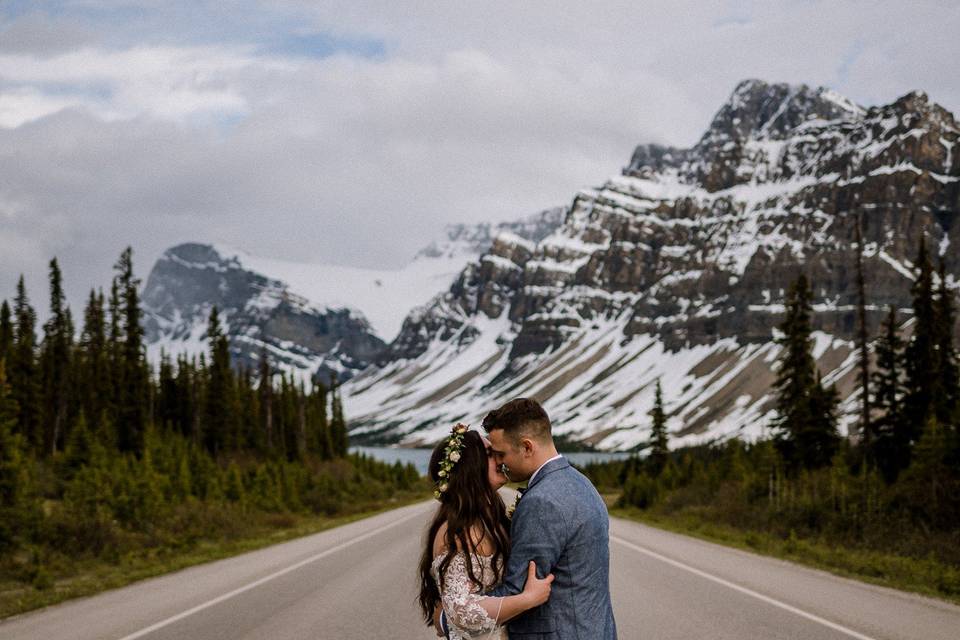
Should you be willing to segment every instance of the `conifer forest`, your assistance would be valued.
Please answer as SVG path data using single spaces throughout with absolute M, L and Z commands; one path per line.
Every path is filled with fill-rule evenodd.
M 864 319 L 866 304 L 862 271 L 856 270 L 859 293 L 857 347 L 860 393 L 858 422 L 848 437 L 838 432 L 838 400 L 835 388 L 822 380 L 811 352 L 811 282 L 801 274 L 788 291 L 784 317 L 776 339 L 782 346 L 776 382 L 776 418 L 768 428 L 769 437 L 750 442 L 733 439 L 715 445 L 669 449 L 664 402 L 658 383 L 655 406 L 650 413 L 653 435 L 644 448 L 646 454 L 620 462 L 587 465 L 586 472 L 600 489 L 616 497 L 616 509 L 639 512 L 656 522 L 676 525 L 682 530 L 712 529 L 712 539 L 742 540 L 746 546 L 764 550 L 779 549 L 784 555 L 862 576 L 887 577 L 898 585 L 926 585 L 932 593 L 953 597 L 960 595 L 960 379 L 955 341 L 956 296 L 941 265 L 935 268 L 925 242 L 920 240 L 915 265 L 912 317 L 890 307 L 878 335 L 868 335 Z
M 163 355 L 156 370 L 146 359 L 138 287 L 130 247 L 121 254 L 108 292 L 92 289 L 76 333 L 76 321 L 64 299 L 63 276 L 55 258 L 49 263 L 50 319 L 40 327 L 22 276 L 13 299 L 0 304 L 0 595 L 0 616 L 12 613 L 36 601 L 35 592 L 51 592 L 92 567 L 142 564 L 145 557 L 160 563 L 208 543 L 237 540 L 296 525 L 303 518 L 349 516 L 427 492 L 414 466 L 390 465 L 349 453 L 345 419 L 336 380 L 306 384 L 271 368 L 264 354 L 257 370 L 232 366 L 228 342 L 215 306 L 209 314 L 208 351 L 195 357 Z

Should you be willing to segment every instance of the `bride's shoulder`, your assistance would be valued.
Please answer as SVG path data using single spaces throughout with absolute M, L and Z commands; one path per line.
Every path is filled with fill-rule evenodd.
M 490 537 L 482 526 L 477 525 L 470 528 L 468 532 L 470 544 L 476 552 L 482 555 L 489 555 L 493 553 L 493 547 Z M 436 556 L 448 553 L 447 536 L 448 524 L 444 522 L 438 528 L 433 540 L 433 555 Z M 462 551 L 459 536 L 455 539 L 456 551 Z
M 436 532 L 433 539 L 433 554 L 436 558 L 437 555 L 446 554 L 447 550 L 446 537 L 448 526 L 446 522 L 442 522 Z

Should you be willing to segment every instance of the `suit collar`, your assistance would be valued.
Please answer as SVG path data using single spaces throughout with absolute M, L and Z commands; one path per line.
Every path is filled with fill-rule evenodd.
M 544 477 L 553 472 L 571 466 L 564 456 L 560 456 L 544 464 L 536 473 L 532 480 L 528 482 L 526 489 L 528 490 L 541 481 Z

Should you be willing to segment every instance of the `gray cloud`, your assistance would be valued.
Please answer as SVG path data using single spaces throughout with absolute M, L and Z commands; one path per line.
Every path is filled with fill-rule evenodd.
M 71 50 L 81 46 L 98 42 L 97 32 L 73 20 L 53 17 L 39 13 L 31 13 L 12 20 L 0 21 L 0 52 L 22 54 L 29 54 L 45 57 Z
M 265 53 L 249 32 L 222 33 L 222 42 L 188 43 L 176 26 L 153 15 L 131 30 L 149 44 L 126 42 L 109 22 L 99 25 L 86 16 L 72 41 L 46 36 L 37 18 L 7 20 L 5 33 L 21 33 L 19 45 L 0 49 L 0 127 L 0 231 L 0 297 L 11 297 L 18 273 L 25 272 L 35 304 L 45 312 L 47 260 L 58 255 L 76 315 L 90 286 L 108 286 L 112 263 L 127 244 L 133 245 L 141 278 L 164 248 L 185 240 L 227 242 L 257 253 L 303 260 L 382 266 L 402 263 L 446 222 L 508 219 L 569 201 L 576 189 L 617 173 L 639 141 L 691 145 L 739 79 L 750 77 L 830 86 L 864 104 L 882 103 L 918 87 L 955 112 L 960 105 L 960 80 L 953 70 L 960 13 L 935 3 L 686 3 L 573 4 L 559 12 L 552 3 L 437 3 L 287 3 L 299 33 L 330 33 L 332 42 L 383 42 L 383 55 L 366 57 L 351 49 L 319 57 Z M 200 32 L 195 11 L 177 16 Z M 216 4 L 204 9 L 216 20 Z

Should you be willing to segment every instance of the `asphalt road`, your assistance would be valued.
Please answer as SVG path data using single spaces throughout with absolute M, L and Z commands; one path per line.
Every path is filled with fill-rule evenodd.
M 86 640 L 183 639 L 277 640 L 298 639 L 430 639 L 436 636 L 419 621 L 414 602 L 417 590 L 415 576 L 421 540 L 433 503 L 420 503 L 297 540 L 147 580 L 125 587 L 0 621 L 0 639 Z M 616 519 L 611 522 L 611 586 L 620 639 L 795 639 L 812 640 L 959 639 L 960 635 L 960 606 L 843 579 L 825 573 Z

